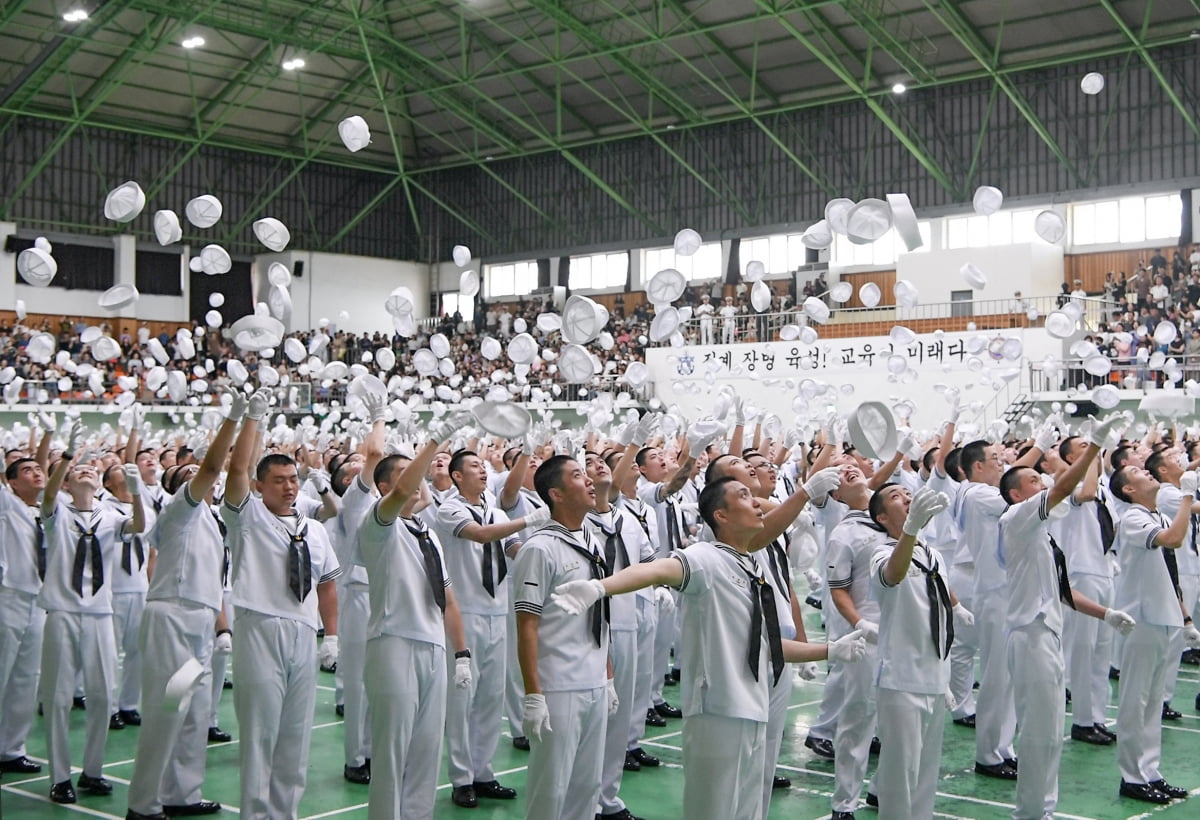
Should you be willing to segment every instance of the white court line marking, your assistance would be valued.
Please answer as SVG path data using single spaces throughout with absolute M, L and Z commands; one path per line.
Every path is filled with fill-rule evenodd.
M 3 790 L 46 804 L 59 809 L 65 809 L 82 814 L 114 820 L 123 820 L 123 816 L 119 816 L 77 804 L 59 804 L 51 801 L 47 795 L 38 794 L 21 788 L 17 788 L 11 784 L 3 784 Z
M 1151 817 L 1155 814 L 1182 805 L 1182 803 L 1174 802 L 1170 804 L 1163 805 L 1153 810 L 1126 818 L 1126 820 L 1144 820 Z M 1194 797 L 1200 794 L 1200 788 L 1190 790 L 1189 796 Z

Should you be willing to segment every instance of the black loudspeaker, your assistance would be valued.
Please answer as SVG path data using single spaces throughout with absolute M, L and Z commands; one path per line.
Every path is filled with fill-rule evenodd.
M 296 261 L 293 270 L 292 274 L 294 278 L 302 278 L 303 275 L 304 263 L 303 261 Z
M 18 251 L 17 236 L 14 234 L 6 236 L 4 244 L 4 251 L 7 253 L 15 253 Z

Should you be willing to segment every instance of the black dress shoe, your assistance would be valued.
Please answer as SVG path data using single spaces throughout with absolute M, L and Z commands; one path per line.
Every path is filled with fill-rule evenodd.
M 1188 649 L 1183 652 L 1181 656 L 1181 663 L 1189 665 L 1200 665 L 1200 650 L 1192 649 Z
M 473 783 L 473 788 L 477 797 L 494 799 L 511 800 L 517 798 L 517 793 L 515 789 L 503 786 L 497 780 Z
M 77 802 L 77 797 L 70 779 L 59 783 L 54 784 L 51 789 L 49 795 L 51 801 L 61 804 L 73 804 Z
M 1100 731 L 1094 726 L 1088 726 L 1072 725 L 1070 733 L 1071 739 L 1094 745 L 1110 745 L 1115 741 L 1107 734 Z
M 126 726 L 125 722 L 119 712 L 111 715 L 109 723 L 109 730 L 112 731 L 123 730 Z
M 1068 706 L 1072 703 L 1072 696 L 1071 691 L 1069 688 L 1065 690 L 1065 701 Z
M 75 710 L 86 710 L 86 697 L 82 696 L 75 696 L 72 701 L 72 708 Z
M 1186 799 L 1189 795 L 1188 789 L 1171 785 L 1163 779 L 1160 779 L 1155 781 L 1151 781 L 1148 785 L 1174 799 Z
M 676 667 L 672 668 L 669 674 L 670 677 L 677 683 L 681 680 L 681 670 L 677 665 Z
M 21 756 L 10 760 L 0 761 L 0 772 L 6 773 L 27 774 L 39 773 L 42 769 L 41 765 L 29 759 L 25 756 Z
M 1120 670 L 1114 667 L 1110 666 L 1108 674 L 1108 678 L 1111 680 L 1119 680 L 1120 676 Z
M 772 789 L 775 790 L 787 789 L 792 786 L 792 782 L 789 778 L 778 775 L 774 775 L 772 783 Z
M 1179 711 L 1172 709 L 1169 703 L 1164 703 L 1162 709 L 1162 720 L 1179 720 L 1183 717 Z
M 364 763 L 363 765 L 355 767 L 356 766 L 345 765 L 343 774 L 344 779 L 352 783 L 363 785 L 368 785 L 371 780 L 371 773 L 368 765 Z
M 976 724 L 976 716 L 972 713 L 971 715 L 967 715 L 960 718 L 954 718 L 952 722 L 956 725 L 962 726 L 970 728 L 975 728 Z
M 655 711 L 656 710 L 652 708 L 647 711 L 645 722 L 646 726 L 662 728 L 667 726 L 666 720 Z
M 855 820 L 855 815 L 853 812 L 833 811 L 831 815 L 831 820 Z
M 1117 737 L 1116 733 L 1112 731 L 1103 723 L 1093 723 L 1093 728 L 1109 737 L 1115 741 Z
M 640 746 L 626 753 L 627 757 L 631 755 L 641 767 L 652 768 L 661 766 L 660 759 L 644 751 Z
M 872 755 L 879 755 L 881 748 L 881 743 L 878 737 L 873 737 L 869 749 L 869 753 Z
M 865 799 L 867 805 L 871 807 L 878 808 L 879 802 L 877 795 L 872 793 L 868 792 Z
M 805 598 L 805 603 L 814 609 L 821 610 L 823 605 L 821 600 L 814 597 L 810 595 Z
M 336 716 L 340 718 L 344 718 L 344 711 L 345 709 L 344 704 L 335 704 L 335 712 Z
M 976 762 L 975 767 L 975 773 L 986 776 L 998 779 L 1011 780 L 1016 780 L 1018 776 L 1017 770 L 1003 762 L 998 764 L 989 765 Z
M 208 729 L 208 741 L 211 743 L 220 743 L 229 742 L 233 739 L 231 734 L 215 726 Z
M 512 738 L 512 746 L 516 749 L 528 752 L 531 747 L 528 738 L 524 736 L 517 736 Z
M 664 686 L 677 686 L 679 682 L 669 674 L 665 674 L 664 677 Z
M 1015 758 L 1004 758 L 1003 763 L 1011 768 L 1015 771 L 1019 771 L 1018 760 Z
M 640 763 L 630 751 L 626 751 L 623 767 L 624 771 L 635 772 L 640 771 L 642 767 Z
M 106 796 L 111 794 L 113 790 L 111 783 L 102 777 L 94 777 L 81 773 L 78 779 L 77 785 L 80 791 L 93 795 Z
M 664 701 L 654 705 L 654 709 L 661 717 L 676 719 L 683 717 L 681 710 Z
M 167 815 L 163 813 L 149 814 L 137 812 L 129 808 L 125 816 L 125 820 L 166 820 Z
M 1139 784 L 1127 783 L 1122 779 L 1119 790 L 1119 796 L 1161 805 L 1168 804 L 1172 800 L 1167 794 L 1156 789 L 1148 784 Z
M 140 726 L 142 723 L 142 718 L 138 710 L 119 710 L 118 714 L 127 726 Z
M 642 820 L 642 818 L 637 817 L 634 815 L 626 808 L 618 812 L 607 814 L 603 814 L 597 813 L 595 816 L 596 820 Z
M 809 749 L 819 756 L 830 760 L 834 759 L 835 754 L 832 741 L 827 739 L 814 737 L 810 735 L 804 741 L 805 747 Z
M 223 686 L 221 687 L 225 690 L 233 690 L 233 683 L 230 679 L 226 678 L 223 681 Z
M 474 788 L 470 785 L 453 787 L 451 797 L 454 804 L 460 807 L 473 809 L 478 807 L 478 800 Z
M 1200 713 L 1200 693 L 1198 693 L 1196 697 L 1195 704 L 1195 710 Z
M 209 815 L 221 812 L 222 808 L 221 804 L 215 801 L 203 800 L 196 803 L 181 805 L 163 805 L 163 813 L 168 817 L 181 817 Z

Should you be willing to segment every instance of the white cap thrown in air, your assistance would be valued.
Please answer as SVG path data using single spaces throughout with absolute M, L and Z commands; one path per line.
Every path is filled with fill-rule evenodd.
M 355 115 L 342 120 L 338 126 L 338 133 L 343 143 L 349 151 L 356 152 L 367 146 L 370 142 L 370 130 L 365 118 Z
M 271 217 L 267 217 L 255 221 L 252 226 L 254 234 L 263 245 L 273 251 L 280 252 L 284 250 L 290 241 L 290 233 L 287 227 L 278 219 Z
M 107 219 L 122 223 L 130 222 L 140 214 L 146 203 L 145 193 L 136 181 L 127 181 L 107 194 L 104 205 L 104 214 Z
M 186 206 L 185 211 L 188 220 L 197 228 L 207 228 L 213 226 L 220 220 L 223 210 L 223 206 L 218 198 L 210 194 L 204 194 L 189 201 Z

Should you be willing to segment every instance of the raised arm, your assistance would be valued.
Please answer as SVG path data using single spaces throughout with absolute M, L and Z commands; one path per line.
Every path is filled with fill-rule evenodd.
M 260 435 L 259 424 L 269 408 L 271 392 L 265 388 L 259 390 L 249 398 L 244 422 L 234 444 L 225 489 L 225 499 L 231 506 L 239 507 L 249 495 L 251 463 L 257 449 Z
M 204 500 L 220 478 L 221 471 L 234 439 L 234 435 L 239 422 L 246 413 L 248 401 L 242 393 L 233 393 L 228 415 L 219 428 L 200 465 L 199 470 L 188 483 L 187 487 L 190 497 L 195 501 Z

